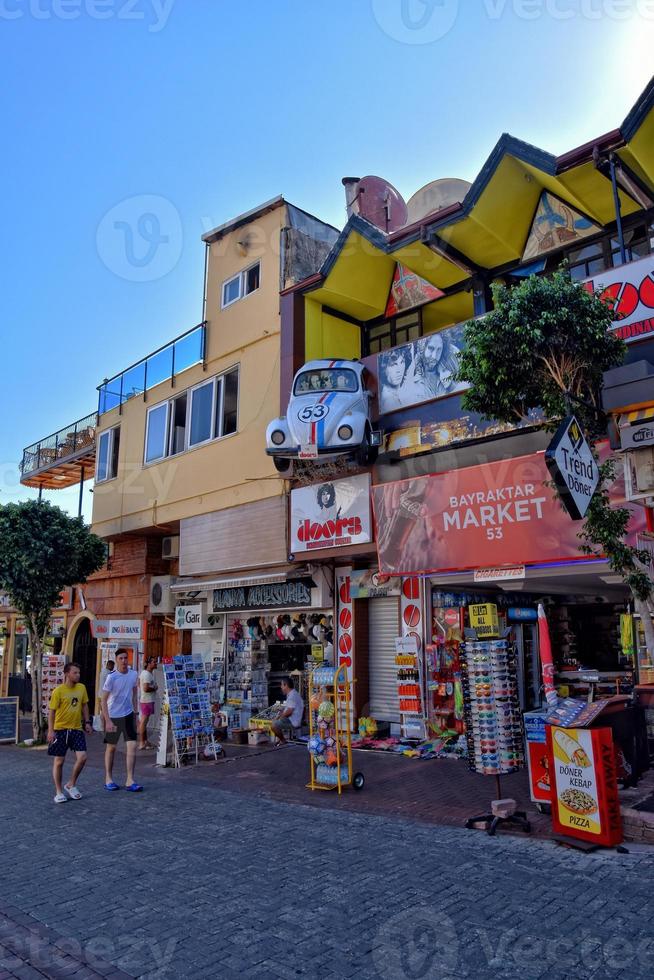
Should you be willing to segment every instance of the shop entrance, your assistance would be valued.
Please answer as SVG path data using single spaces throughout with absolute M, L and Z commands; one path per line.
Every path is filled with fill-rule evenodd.
M 399 633 L 399 608 L 398 599 L 393 597 L 368 599 L 369 636 L 369 714 L 377 720 L 399 724 L 400 720 L 398 695 L 395 641 Z
M 96 677 L 97 659 L 97 640 L 92 636 L 89 619 L 83 619 L 77 629 L 74 640 L 72 660 L 80 665 L 80 682 L 85 685 L 89 699 L 89 711 L 91 715 L 95 714 Z
M 519 700 L 521 711 L 529 711 L 541 706 L 541 675 L 540 660 L 538 648 L 538 635 L 537 626 L 532 623 L 517 623 L 512 625 L 512 637 L 515 643 L 518 661 L 517 668 Z

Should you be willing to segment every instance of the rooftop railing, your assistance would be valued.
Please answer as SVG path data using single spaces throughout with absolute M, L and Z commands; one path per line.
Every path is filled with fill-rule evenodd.
M 26 477 L 38 470 L 56 465 L 78 455 L 84 450 L 92 451 L 95 446 L 97 422 L 97 415 L 95 412 L 63 428 L 34 444 L 24 449 L 20 468 L 22 477 Z
M 206 346 L 206 325 L 204 321 L 110 379 L 106 379 L 98 388 L 99 395 L 98 414 L 102 414 L 122 405 L 130 399 L 138 395 L 145 395 L 147 390 L 169 379 L 174 379 L 175 375 L 200 362 L 204 362 Z

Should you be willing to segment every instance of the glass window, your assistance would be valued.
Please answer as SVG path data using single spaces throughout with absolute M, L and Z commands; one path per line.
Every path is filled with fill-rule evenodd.
M 170 404 L 171 408 L 170 434 L 169 451 L 170 455 L 175 455 L 185 450 L 186 436 L 187 402 L 187 392 L 175 398 Z
M 358 390 L 358 379 L 356 374 L 353 370 L 344 368 L 331 369 L 321 369 L 305 371 L 297 378 L 294 389 L 294 394 L 303 394 L 315 391 L 345 391 L 354 392 Z
M 191 395 L 191 401 L 189 445 L 193 446 L 211 439 L 213 423 L 213 405 L 215 382 L 212 380 L 192 390 Z
M 203 359 L 204 330 L 196 330 L 175 342 L 174 347 L 174 373 L 178 374 Z
M 247 295 L 259 288 L 260 282 L 260 263 L 253 266 L 244 273 L 244 294 Z
M 241 295 L 241 276 L 240 274 L 227 281 L 223 284 L 222 291 L 222 306 L 223 308 L 240 299 Z
M 145 461 L 150 462 L 164 458 L 166 454 L 168 413 L 168 404 L 167 402 L 150 409 L 147 415 Z
M 118 463 L 120 428 L 115 427 L 101 433 L 98 438 L 97 458 L 96 469 L 96 482 L 100 482 L 115 478 L 118 472 Z
M 117 427 L 111 430 L 112 434 L 110 465 L 110 474 L 109 478 L 112 479 L 116 477 L 118 473 L 118 462 L 120 438 L 120 428 Z
M 217 420 L 216 434 L 223 436 L 231 434 L 237 431 L 238 385 L 238 370 L 232 370 L 221 378 L 222 393 L 219 403 L 220 416 Z
M 96 480 L 99 482 L 108 479 L 109 465 L 109 447 L 111 435 L 111 429 L 101 433 L 98 440 L 98 449 L 96 473 Z

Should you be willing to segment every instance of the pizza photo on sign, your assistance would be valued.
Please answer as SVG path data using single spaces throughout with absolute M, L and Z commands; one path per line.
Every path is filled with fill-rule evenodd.
M 596 800 L 586 792 L 576 789 L 570 788 L 565 790 L 560 794 L 559 799 L 569 810 L 576 814 L 587 816 L 597 812 L 598 808 Z

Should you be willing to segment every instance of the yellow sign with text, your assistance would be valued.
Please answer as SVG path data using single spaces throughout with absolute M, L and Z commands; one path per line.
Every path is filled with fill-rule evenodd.
M 497 606 L 491 603 L 469 605 L 470 626 L 475 629 L 479 638 L 490 638 L 499 637 L 499 624 Z
M 564 827 L 584 831 L 591 834 L 600 835 L 602 830 L 599 814 L 598 790 L 596 774 L 594 752 L 591 732 L 583 729 L 567 729 L 552 727 L 552 741 L 554 760 L 554 791 L 559 820 Z

